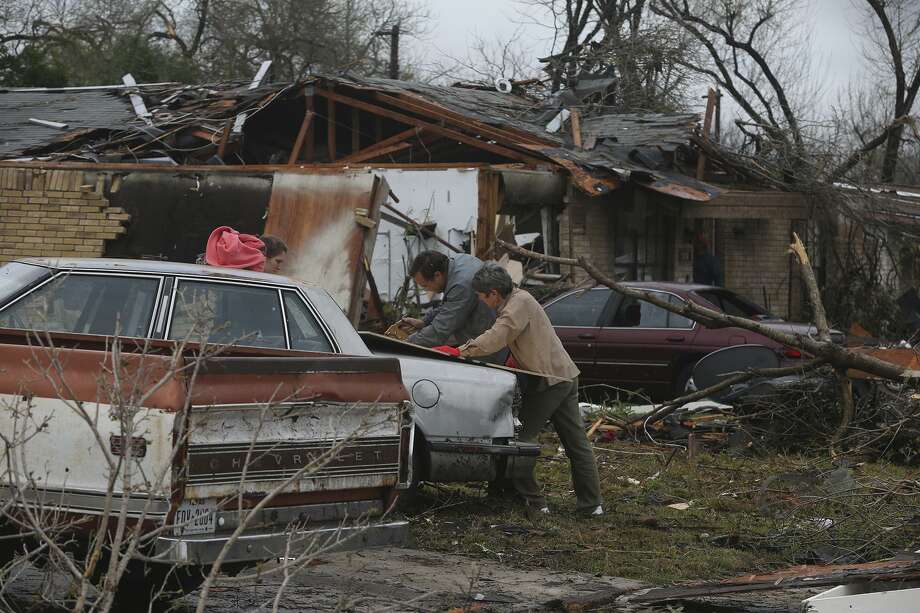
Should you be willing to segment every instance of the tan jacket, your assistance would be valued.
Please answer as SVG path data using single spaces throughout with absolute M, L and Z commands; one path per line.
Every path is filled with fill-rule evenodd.
M 460 347 L 461 355 L 467 357 L 478 357 L 492 354 L 507 346 L 522 369 L 538 372 L 546 376 L 550 385 L 575 378 L 580 372 L 567 353 L 541 306 L 528 292 L 515 288 L 506 301 L 498 310 L 498 317 L 491 328 Z

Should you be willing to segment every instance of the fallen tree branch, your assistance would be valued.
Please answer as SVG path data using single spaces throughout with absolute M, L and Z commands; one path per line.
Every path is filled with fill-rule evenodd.
M 687 403 L 708 398 L 713 394 L 734 385 L 756 377 L 773 378 L 809 372 L 827 363 L 824 359 L 819 358 L 787 367 L 748 369 L 728 376 L 720 382 L 711 386 L 671 400 L 663 404 L 651 414 L 631 420 L 627 425 L 637 424 L 642 421 L 646 424 L 657 422 L 671 414 Z
M 710 327 L 737 327 L 757 333 L 779 343 L 802 350 L 817 358 L 821 358 L 836 369 L 854 369 L 886 379 L 900 382 L 920 376 L 920 373 L 907 369 L 902 366 L 847 349 L 829 340 L 822 340 L 801 334 L 791 334 L 746 318 L 726 314 L 690 301 L 680 304 L 674 304 L 650 292 L 630 287 L 613 279 L 601 271 L 586 258 L 581 256 L 576 259 L 545 255 L 498 240 L 498 244 L 508 251 L 523 256 L 564 265 L 580 267 L 598 282 L 624 295 L 648 302 L 670 312 L 678 314 Z

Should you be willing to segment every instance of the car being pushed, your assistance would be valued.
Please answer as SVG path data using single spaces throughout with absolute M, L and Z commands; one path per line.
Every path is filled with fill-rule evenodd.
M 420 480 L 480 481 L 531 469 L 540 448 L 515 442 L 512 409 L 516 380 L 513 374 L 489 368 L 415 357 L 375 357 L 327 292 L 277 275 L 179 263 L 107 259 L 24 259 L 0 267 L 0 385 L 0 433 L 16 447 L 0 465 L 0 529 L 9 537 L 0 541 L 0 556 L 8 557 L 35 539 L 22 515 L 37 504 L 50 516 L 69 518 L 65 542 L 78 554 L 86 554 L 101 520 L 116 525 L 120 515 L 146 535 L 122 590 L 144 600 L 165 583 L 175 592 L 193 590 L 218 559 L 231 571 L 267 560 L 295 555 L 319 538 L 333 537 L 336 549 L 402 543 L 408 531 L 406 521 L 372 518 L 384 515 L 402 491 Z
M 642 394 L 656 401 L 675 397 L 684 390 L 694 365 L 704 356 L 723 347 L 748 344 L 762 345 L 776 351 L 786 362 L 803 357 L 797 348 L 787 347 L 763 335 L 736 327 L 711 328 L 647 302 L 626 296 L 607 287 L 597 287 L 587 290 L 573 290 L 547 301 L 544 308 L 563 344 L 581 371 L 580 384 L 591 395 L 617 396 L 620 390 Z M 780 331 L 795 335 L 814 335 L 817 331 L 814 325 L 788 322 L 738 294 L 725 288 L 692 284 L 657 282 L 625 282 L 624 286 L 650 292 L 676 305 L 690 302 L 731 315 L 747 318 Z M 843 333 L 831 331 L 835 341 L 844 342 Z

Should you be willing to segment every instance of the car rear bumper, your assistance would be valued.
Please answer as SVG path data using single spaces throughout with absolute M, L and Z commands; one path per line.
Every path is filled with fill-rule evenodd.
M 400 520 L 360 526 L 327 525 L 303 530 L 245 533 L 231 543 L 231 535 L 208 535 L 160 536 L 156 543 L 156 559 L 160 562 L 207 565 L 214 563 L 226 548 L 223 563 L 264 561 L 282 557 L 296 557 L 312 550 L 333 551 L 357 550 L 372 547 L 404 545 L 408 537 L 408 522 Z

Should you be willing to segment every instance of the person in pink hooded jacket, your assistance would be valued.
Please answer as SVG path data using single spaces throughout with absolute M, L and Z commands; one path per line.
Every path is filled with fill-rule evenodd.
M 248 234 L 243 234 L 227 226 L 221 226 L 212 231 L 207 242 L 205 257 L 205 261 L 208 265 L 251 270 L 260 272 L 264 271 L 266 259 L 264 243 L 256 236 Z

